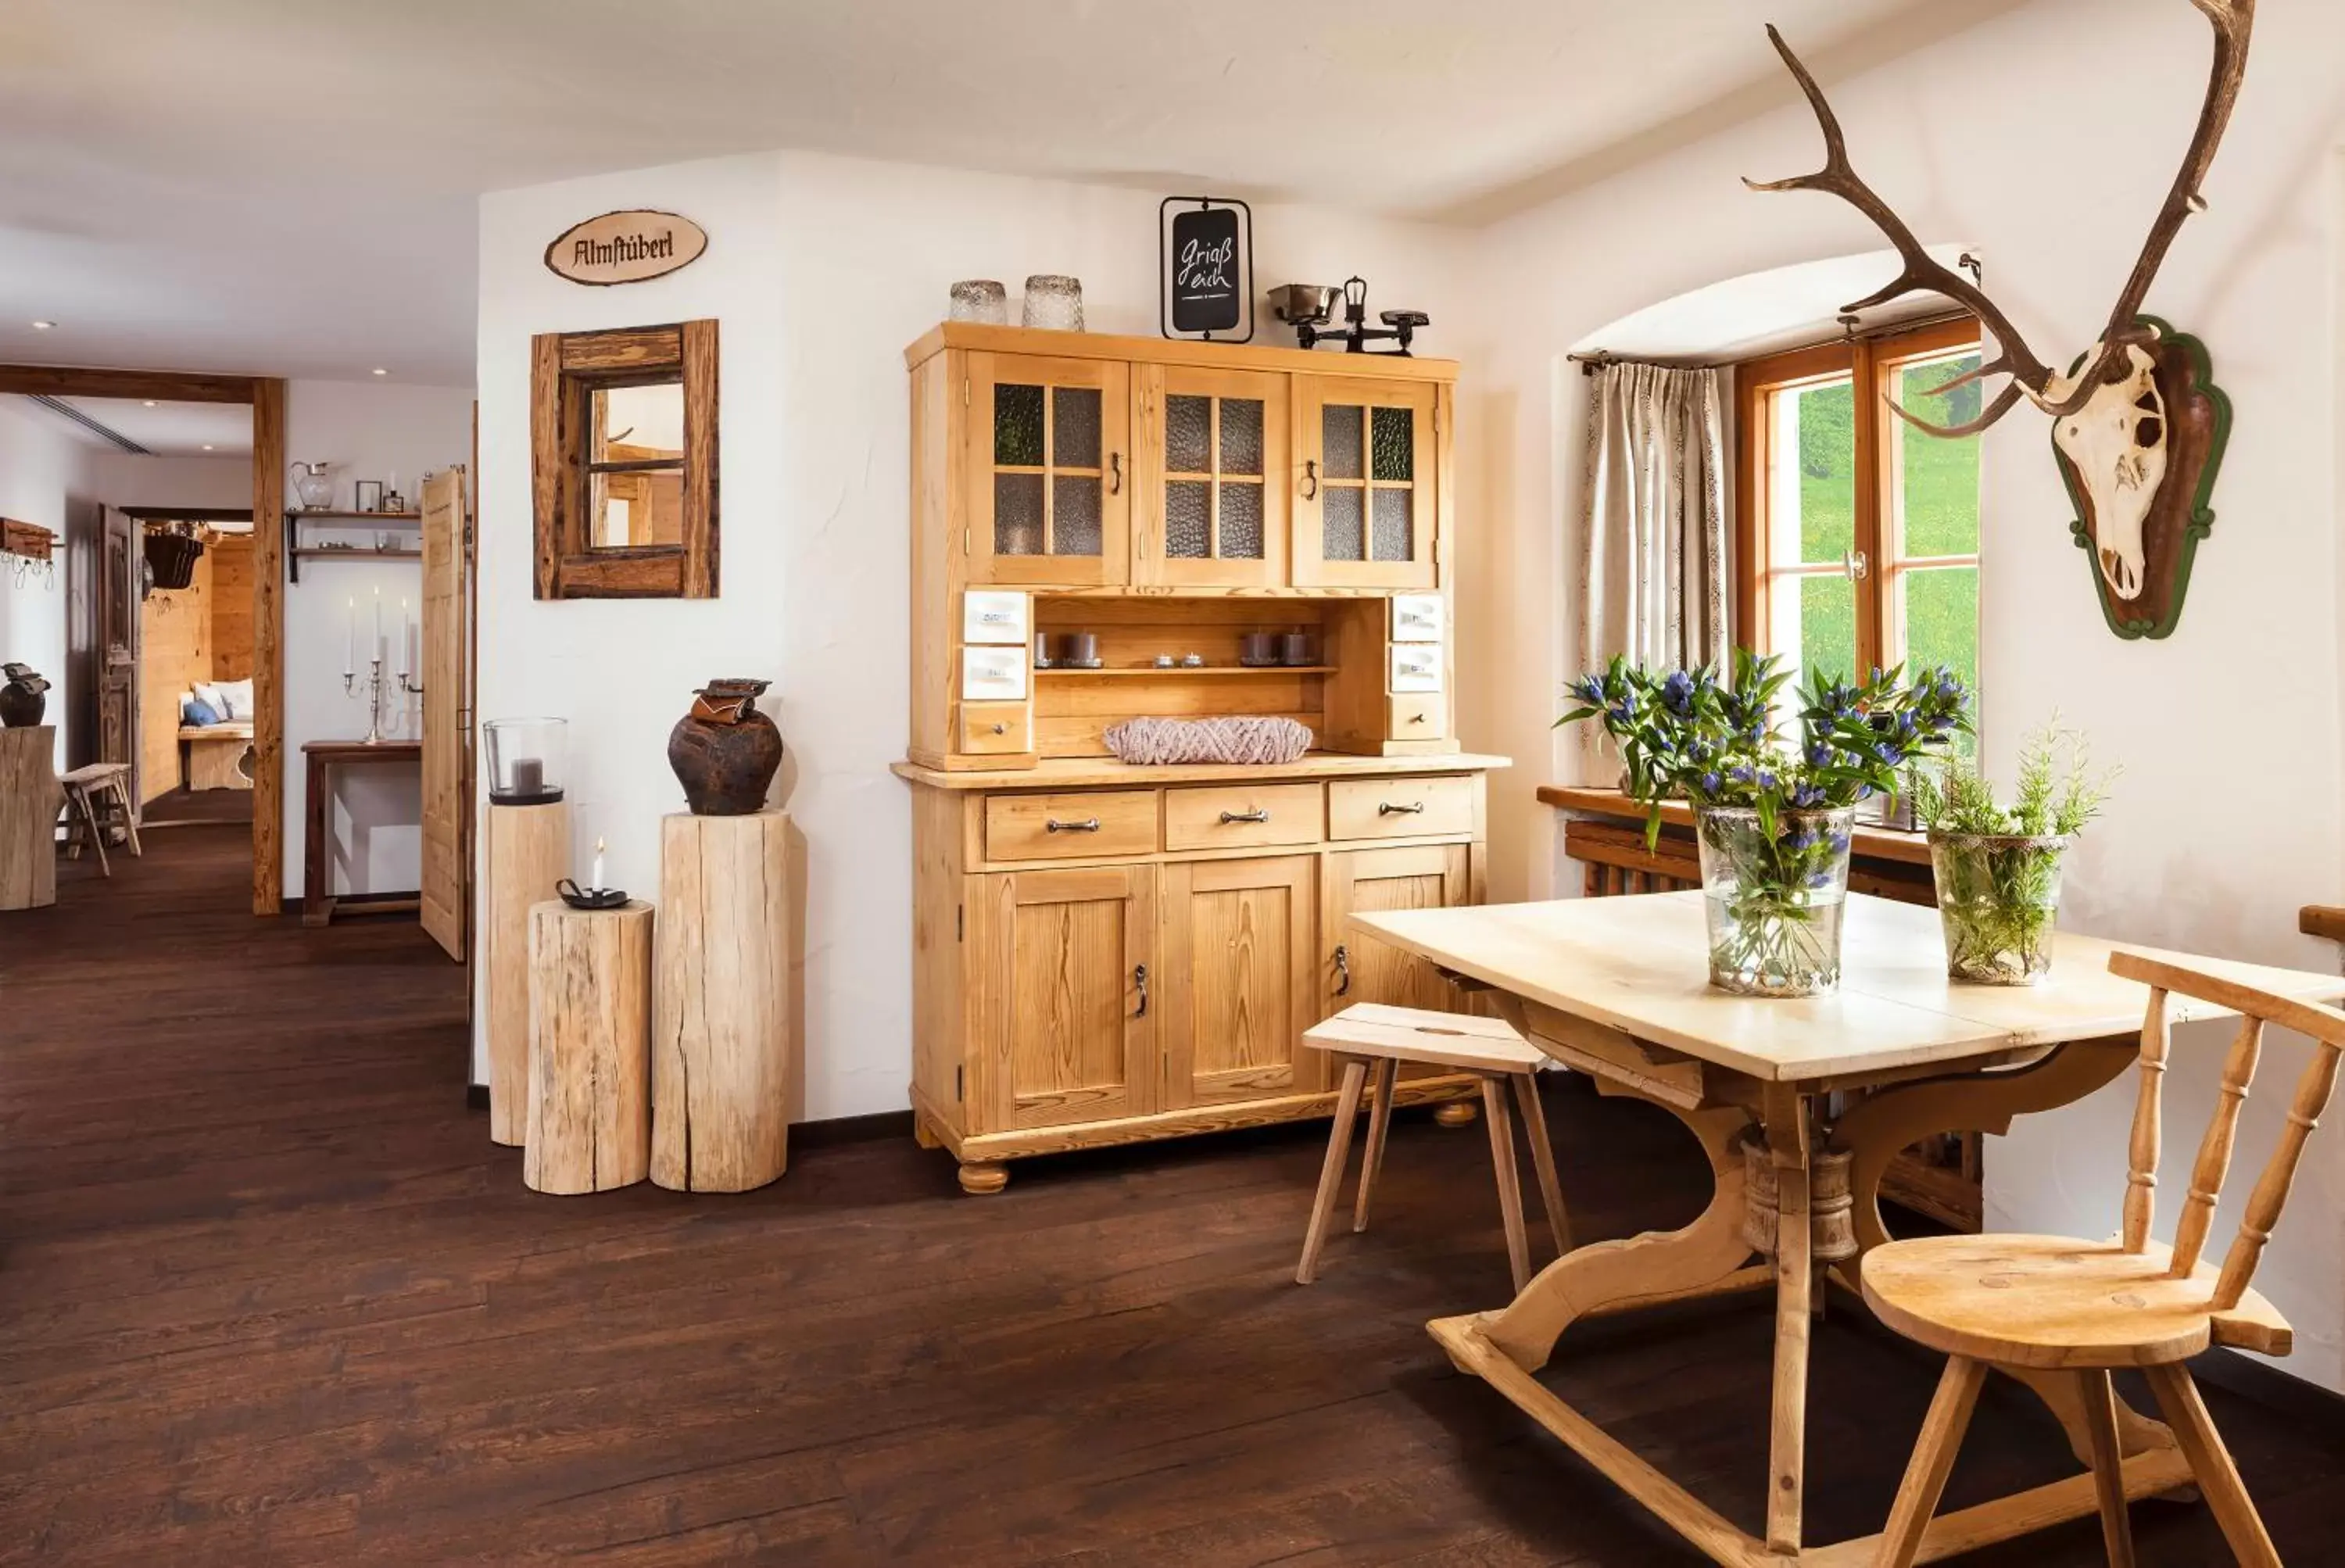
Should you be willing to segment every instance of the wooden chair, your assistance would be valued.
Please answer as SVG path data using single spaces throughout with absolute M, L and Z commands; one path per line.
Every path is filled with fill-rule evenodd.
M 59 777 L 69 829 L 68 858 L 78 859 L 84 843 L 95 846 L 103 874 L 111 878 L 106 846 L 111 826 L 103 819 L 117 814 L 132 854 L 144 857 L 128 789 L 129 765 L 120 762 L 98 762 L 74 769 Z
M 1505 1023 L 1495 1019 L 1364 1003 L 1349 1008 L 1304 1033 L 1304 1044 L 1335 1054 L 1345 1068 L 1326 1154 L 1295 1278 L 1299 1284 L 1312 1281 L 1343 1177 L 1370 1060 L 1376 1063 L 1377 1080 L 1355 1207 L 1354 1232 L 1364 1232 L 1386 1145 L 1398 1065 L 1406 1061 L 1479 1077 L 1515 1288 L 1519 1292 L 1529 1280 L 1528 1253 L 1508 1095 L 1509 1084 L 1521 1111 L 1548 1224 L 1558 1253 L 1569 1250 L 1568 1225 L 1534 1074 L 1546 1056 Z
M 2142 1369 L 2238 1563 L 2277 1568 L 2280 1562 L 2184 1363 L 2214 1343 L 2285 1356 L 2292 1347 L 2289 1325 L 2249 1284 L 2286 1200 L 2308 1138 L 2334 1089 L 2345 1044 L 2345 1012 L 2251 989 L 2208 973 L 2122 952 L 2110 955 L 2110 971 L 2151 987 L 2139 1057 L 2140 1087 L 2131 1135 L 2122 1236 L 2102 1243 L 2039 1236 L 1952 1236 L 1889 1243 L 1865 1256 L 1861 1268 L 1863 1297 L 1888 1327 L 1950 1357 L 1874 1559 L 1877 1568 L 1903 1568 L 1914 1562 L 1988 1368 L 2071 1371 L 2084 1397 L 2107 1557 L 2123 1568 L 2134 1563 L 2110 1377 L 2112 1368 Z M 2160 1090 L 2168 1055 L 2167 996 L 2192 997 L 2238 1011 L 2243 1019 L 2226 1059 L 2217 1106 L 2200 1145 L 2170 1249 L 2150 1238 L 2160 1144 Z M 2298 1084 L 2277 1148 L 2256 1184 L 2218 1274 L 2200 1261 L 2268 1022 L 2309 1035 L 2318 1048 Z

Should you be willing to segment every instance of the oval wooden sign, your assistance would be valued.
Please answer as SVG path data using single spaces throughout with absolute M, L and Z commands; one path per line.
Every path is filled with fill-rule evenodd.
M 548 246 L 543 259 L 550 270 L 572 281 L 591 286 L 606 286 L 646 280 L 674 272 L 697 259 L 707 248 L 707 235 L 695 222 L 671 212 L 644 209 L 610 212 L 573 226 Z

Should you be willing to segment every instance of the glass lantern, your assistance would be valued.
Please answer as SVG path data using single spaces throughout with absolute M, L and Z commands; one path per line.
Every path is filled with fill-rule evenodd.
M 553 803 L 563 799 L 567 721 L 557 718 L 523 718 L 487 720 L 482 727 L 491 800 L 493 804 L 517 806 Z

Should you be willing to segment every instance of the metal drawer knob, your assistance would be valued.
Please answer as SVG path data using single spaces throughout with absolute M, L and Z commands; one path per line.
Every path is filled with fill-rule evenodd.
M 1055 819 L 1046 819 L 1046 830 L 1051 833 L 1068 832 L 1098 832 L 1101 829 L 1101 820 L 1094 818 L 1075 821 L 1064 821 Z
M 1267 823 L 1270 820 L 1270 813 L 1267 808 L 1258 808 L 1245 812 L 1233 812 L 1226 810 L 1220 812 L 1220 822 L 1224 825 L 1243 823 Z
M 1380 817 L 1394 814 L 1421 814 L 1425 809 L 1425 802 L 1420 801 L 1408 803 L 1380 803 L 1378 809 Z

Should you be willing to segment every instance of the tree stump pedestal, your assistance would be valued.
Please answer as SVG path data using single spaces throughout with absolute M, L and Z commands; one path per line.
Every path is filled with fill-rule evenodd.
M 577 911 L 559 901 L 538 902 L 529 912 L 527 1116 L 523 1173 L 524 1185 L 542 1193 L 576 1194 L 608 1190 L 645 1180 L 650 1153 L 649 1048 L 653 906 L 633 901 L 609 911 Z
M 494 1143 L 513 1146 L 524 1145 L 529 1109 L 530 1018 L 530 911 L 533 906 L 553 897 L 555 881 L 568 873 L 571 841 L 571 808 L 566 801 L 530 805 L 490 805 L 487 809 L 484 951 L 490 1134 Z

